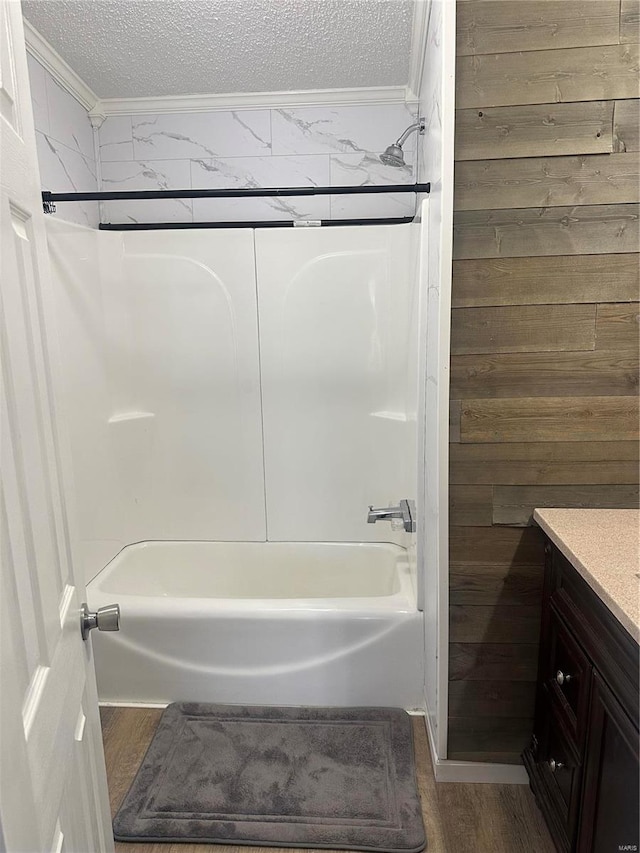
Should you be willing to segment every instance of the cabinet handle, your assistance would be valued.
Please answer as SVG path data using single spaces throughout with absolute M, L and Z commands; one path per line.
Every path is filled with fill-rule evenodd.
M 555 681 L 559 686 L 563 686 L 563 684 L 570 682 L 572 677 L 568 674 L 564 674 L 561 670 L 558 670 L 555 677 Z
M 562 769 L 565 765 L 561 762 L 556 762 L 556 760 L 552 758 L 548 761 L 551 772 L 554 773 L 558 770 Z

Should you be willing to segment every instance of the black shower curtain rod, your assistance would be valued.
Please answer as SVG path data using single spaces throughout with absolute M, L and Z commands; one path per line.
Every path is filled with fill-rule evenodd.
M 430 182 L 409 184 L 330 187 L 249 188 L 227 189 L 140 190 L 122 191 L 72 192 L 59 193 L 48 191 L 41 192 L 44 205 L 61 202 L 128 200 L 194 198 L 241 198 L 338 195 L 394 193 L 430 193 Z
M 248 221 L 198 222 L 165 222 L 143 223 L 102 223 L 98 225 L 98 230 L 113 231 L 131 231 L 171 229 L 176 230 L 199 229 L 229 229 L 252 228 L 278 228 L 289 227 L 306 228 L 334 226 L 405 224 L 415 221 L 413 217 L 403 217 L 335 219 L 331 220 L 316 220 Z

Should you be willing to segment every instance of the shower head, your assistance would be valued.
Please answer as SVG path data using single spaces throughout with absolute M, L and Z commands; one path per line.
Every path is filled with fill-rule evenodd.
M 408 127 L 398 139 L 396 142 L 386 148 L 383 154 L 379 155 L 379 159 L 383 164 L 395 167 L 402 167 L 406 165 L 404 157 L 403 145 L 407 139 L 414 131 L 418 131 L 421 136 L 424 132 L 425 128 L 425 118 L 419 117 L 416 122 Z
M 405 165 L 404 153 L 402 148 L 399 144 L 395 143 L 386 148 L 383 154 L 381 154 L 379 158 L 383 164 L 396 167 L 401 167 Z

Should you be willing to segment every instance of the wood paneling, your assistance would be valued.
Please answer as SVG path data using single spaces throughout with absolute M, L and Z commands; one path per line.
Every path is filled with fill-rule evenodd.
M 453 268 L 452 307 L 573 303 L 599 303 L 605 294 L 608 302 L 623 302 L 636 300 L 640 291 L 640 269 L 637 255 L 630 253 L 574 256 L 473 259 L 454 261 Z
M 465 444 L 451 443 L 450 448 L 450 483 L 455 485 L 472 484 L 502 484 L 506 485 L 529 484 L 551 485 L 572 484 L 638 484 L 640 446 L 636 441 L 616 442 L 600 442 L 511 443 L 493 444 Z
M 452 399 L 450 402 L 449 413 L 449 436 L 451 441 L 456 442 L 460 442 L 460 430 L 461 408 L 461 404 L 459 400 Z
M 540 566 L 512 563 L 478 562 L 451 562 L 449 575 L 450 585 L 449 593 L 451 605 L 486 605 L 517 606 L 522 605 L 539 606 L 541 599 L 541 587 L 542 571 Z
M 548 50 L 530 51 L 519 53 L 495 53 L 487 55 L 463 56 L 458 59 L 456 77 L 456 103 L 458 108 L 464 108 L 560 102 L 568 102 L 633 98 L 638 96 L 639 51 L 637 44 L 619 44 L 607 46 L 571 48 L 556 50 L 551 58 Z
M 632 154 L 609 154 L 560 157 L 535 157 L 504 160 L 478 160 L 459 163 L 455 171 L 455 206 L 457 210 L 472 210 L 602 204 L 635 203 L 640 202 L 640 159 Z
M 620 28 L 619 39 L 622 44 L 627 42 L 636 43 L 640 42 L 640 5 L 638 0 L 621 0 L 620 17 Z
M 535 683 L 498 680 L 496 681 L 451 681 L 449 688 L 449 708 L 451 716 L 520 717 L 528 717 L 535 698 Z
M 615 441 L 638 440 L 638 397 L 599 397 L 512 398 L 475 400 L 463 400 L 461 408 L 461 442 L 583 441 Z
M 492 606 L 472 605 L 454 605 L 450 606 L 450 639 L 452 643 L 537 643 L 539 635 L 541 607 L 524 605 L 516 607 L 496 605 Z
M 550 104 L 502 107 L 483 107 L 479 109 L 457 109 L 455 123 L 455 156 L 457 162 L 471 160 L 498 159 L 514 157 L 609 153 L 613 151 L 613 139 L 612 124 L 615 104 L 611 101 L 595 101 L 586 103 Z M 629 122 L 622 127 L 629 129 Z
M 613 143 L 614 150 L 620 152 L 638 152 L 640 148 L 640 100 L 635 99 L 616 102 L 614 110 Z
M 632 395 L 638 392 L 639 360 L 637 352 L 618 351 L 570 352 L 565 354 L 550 352 L 515 354 L 498 354 L 453 356 L 451 360 L 451 395 L 461 398 L 537 396 Z M 613 321 L 607 324 L 607 329 L 614 325 Z
M 593 350 L 595 346 L 596 306 L 590 304 L 578 305 L 548 305 L 542 313 L 538 306 L 515 306 L 466 308 L 454 309 L 452 314 L 451 347 L 452 354 L 474 353 L 547 352 L 570 350 Z
M 533 725 L 533 717 L 522 718 L 508 717 L 491 718 L 479 716 L 449 717 L 448 758 L 456 760 L 491 761 L 505 763 L 519 763 L 519 754 L 529 744 Z
M 515 682 L 535 682 L 537 671 L 538 644 L 513 644 L 508 642 L 499 644 L 493 643 L 450 643 L 449 652 L 449 670 L 450 680 L 489 681 L 501 680 Z
M 457 56 L 477 54 L 554 49 L 590 45 L 609 45 L 619 43 L 619 0 L 536 0 L 526 3 L 501 0 L 486 0 L 480 3 L 469 0 L 458 0 L 457 29 Z
M 492 507 L 493 501 L 492 486 L 487 485 L 473 486 L 466 485 L 461 487 L 451 486 L 450 491 L 450 503 L 449 507 L 450 519 L 450 524 L 456 526 L 492 526 Z
M 639 489 L 637 485 L 573 485 L 539 486 L 535 485 L 493 486 L 493 523 L 524 526 L 533 524 L 533 512 L 536 507 L 612 508 L 639 508 Z
M 450 537 L 450 594 L 452 638 L 450 669 L 451 688 L 449 756 L 471 760 L 516 761 L 533 711 L 531 684 L 518 695 L 518 688 L 535 679 L 536 640 L 525 608 L 536 608 L 541 596 L 542 558 L 538 529 L 527 526 L 535 506 L 626 506 L 638 504 L 638 301 L 640 292 L 638 178 L 640 135 L 638 52 L 638 0 L 614 2 L 535 0 L 462 0 L 458 4 L 458 51 L 451 383 L 450 391 L 456 402 L 450 449 L 451 518 Z M 463 700 L 482 702 L 484 686 L 499 683 L 483 713 Z
M 541 532 L 535 528 L 522 530 L 496 527 L 487 528 L 479 527 L 461 527 L 455 533 L 450 544 L 450 559 L 452 563 L 463 562 L 508 563 L 512 564 L 541 565 L 543 558 L 543 538 Z
M 454 258 L 524 257 L 549 255 L 623 253 L 640 251 L 639 208 L 638 204 L 616 204 L 567 207 L 554 207 L 458 212 L 454 222 Z
M 640 304 L 635 302 L 630 304 L 600 304 L 597 308 L 596 335 L 597 349 L 621 350 L 637 353 L 640 343 L 640 329 L 639 325 L 640 313 Z

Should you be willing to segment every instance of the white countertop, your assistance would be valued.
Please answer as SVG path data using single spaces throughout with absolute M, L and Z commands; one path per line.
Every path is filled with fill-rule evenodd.
M 640 642 L 640 511 L 632 509 L 565 509 L 536 509 L 533 516 L 535 520 L 621 623 L 636 640 Z

